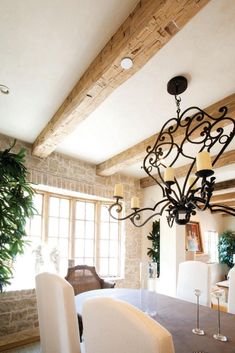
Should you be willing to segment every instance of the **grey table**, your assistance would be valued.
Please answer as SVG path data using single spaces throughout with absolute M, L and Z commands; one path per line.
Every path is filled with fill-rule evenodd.
M 153 293 L 150 299 L 151 303 L 151 307 L 155 307 L 157 313 L 153 318 L 171 332 L 173 339 L 176 353 L 191 353 L 196 352 L 219 353 L 235 353 L 235 315 L 221 312 L 221 333 L 228 337 L 228 342 L 223 342 L 217 341 L 212 337 L 214 333 L 217 333 L 217 311 L 211 309 L 200 305 L 200 327 L 205 331 L 206 335 L 204 336 L 198 336 L 192 333 L 192 328 L 194 328 L 196 324 L 196 304 L 159 294 Z M 75 297 L 77 313 L 81 318 L 82 314 L 82 307 L 85 300 L 90 297 L 105 296 L 115 298 L 126 301 L 131 304 L 141 309 L 141 291 L 136 289 L 102 289 L 81 293 Z

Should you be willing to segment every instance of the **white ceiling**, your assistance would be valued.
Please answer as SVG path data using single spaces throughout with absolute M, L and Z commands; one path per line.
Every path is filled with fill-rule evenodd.
M 123 21 L 138 1 L 130 0 L 121 1 L 117 0 L 56 0 L 52 2 L 45 0 L 39 2 L 28 0 L 15 1 L 1 0 L 0 28 L 1 34 L 0 67 L 0 82 L 10 87 L 12 93 L 7 96 L 0 95 L 0 132 L 32 143 L 39 133 L 53 115 L 84 71 Z M 182 109 L 194 104 L 203 108 L 235 92 L 235 20 L 235 0 L 212 0 L 191 21 L 136 74 L 118 88 L 58 147 L 57 151 L 97 164 L 128 148 L 159 131 L 164 122 L 175 115 L 175 99 L 166 92 L 166 85 L 169 79 L 178 74 L 184 74 L 189 80 L 189 87 L 182 97 Z M 140 176 L 140 164 L 122 170 L 123 173 Z

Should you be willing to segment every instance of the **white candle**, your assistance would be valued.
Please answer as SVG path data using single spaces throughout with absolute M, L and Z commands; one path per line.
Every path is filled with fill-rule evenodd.
M 131 200 L 131 209 L 140 208 L 139 199 L 138 197 L 132 197 Z
M 193 184 L 196 179 L 196 177 L 192 176 L 190 178 L 189 176 L 188 183 L 189 187 L 191 187 L 191 191 L 192 190 L 195 190 L 197 188 L 197 184 L 195 183 L 192 187 L 190 186 Z
M 204 151 L 197 153 L 196 161 L 197 167 L 197 171 L 206 170 L 212 170 L 212 166 L 211 159 L 209 152 L 205 151 Z
M 174 182 L 174 176 L 175 172 L 173 167 L 167 167 L 164 174 L 164 181 L 167 182 Z
M 235 266 L 235 254 L 233 254 L 233 263 Z
M 124 193 L 123 190 L 123 185 L 121 184 L 115 184 L 114 193 L 114 197 L 119 197 L 123 198 Z

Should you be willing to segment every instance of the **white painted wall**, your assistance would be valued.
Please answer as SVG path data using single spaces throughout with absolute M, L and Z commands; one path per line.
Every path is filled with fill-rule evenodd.
M 223 218 L 223 228 L 224 230 L 228 230 L 235 231 L 235 217 L 233 216 L 226 217 L 228 216 L 224 217 Z

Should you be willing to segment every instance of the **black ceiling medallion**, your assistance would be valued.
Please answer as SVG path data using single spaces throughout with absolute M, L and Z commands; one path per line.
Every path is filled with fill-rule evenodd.
M 175 118 L 169 119 L 163 126 L 154 145 L 147 147 L 147 154 L 143 161 L 143 168 L 145 171 L 161 189 L 162 195 L 161 200 L 156 200 L 156 204 L 152 207 L 139 208 L 139 200 L 136 196 L 131 199 L 131 213 L 124 217 L 122 215 L 123 186 L 120 183 L 115 186 L 114 198 L 116 199 L 115 203 L 110 206 L 109 211 L 112 217 L 119 220 L 123 220 L 130 219 L 135 226 L 140 227 L 147 223 L 152 217 L 163 214 L 163 210 L 167 212 L 167 221 L 171 228 L 175 220 L 177 224 L 183 225 L 189 222 L 191 216 L 196 214 L 197 211 L 203 211 L 208 209 L 214 212 L 223 212 L 235 216 L 235 209 L 218 204 L 210 203 L 214 188 L 215 181 L 214 172 L 212 168 L 226 149 L 234 137 L 235 133 L 235 122 L 233 118 L 227 117 L 227 107 L 224 106 L 220 108 L 216 117 L 213 117 L 201 109 L 194 106 L 188 108 L 181 113 L 180 106 L 181 99 L 178 95 L 183 93 L 187 88 L 187 79 L 182 76 L 176 76 L 168 82 L 167 89 L 169 94 L 174 95 L 177 109 Z M 187 169 L 183 177 L 177 174 L 177 167 L 186 165 Z M 180 141 L 178 136 L 181 136 Z

